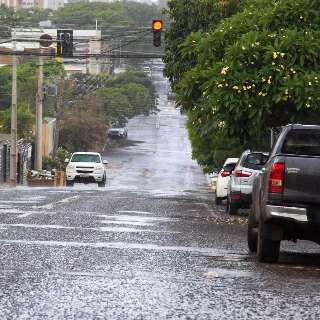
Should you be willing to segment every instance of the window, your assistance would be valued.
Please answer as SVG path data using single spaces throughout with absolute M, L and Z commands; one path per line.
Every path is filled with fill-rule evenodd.
M 320 130 L 300 129 L 301 130 L 293 130 L 289 132 L 286 138 L 282 147 L 282 153 L 287 154 L 297 155 L 316 156 L 320 156 Z
M 235 169 L 236 163 L 230 163 L 226 164 L 223 168 L 223 170 L 227 172 L 231 172 Z
M 89 162 L 100 163 L 100 157 L 99 155 L 85 154 L 77 154 L 73 155 L 71 162 Z
M 248 154 L 244 161 L 243 165 L 242 165 L 243 167 L 255 170 L 261 170 L 263 166 L 267 161 L 268 159 L 268 155 L 263 153 L 251 153 L 249 154 Z

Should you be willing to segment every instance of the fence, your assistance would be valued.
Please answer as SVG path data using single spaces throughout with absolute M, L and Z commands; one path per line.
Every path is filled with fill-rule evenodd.
M 26 184 L 27 171 L 33 167 L 32 154 L 32 144 L 21 140 L 17 144 L 17 184 Z M 0 146 L 0 184 L 6 183 L 10 182 L 10 143 L 1 143 Z

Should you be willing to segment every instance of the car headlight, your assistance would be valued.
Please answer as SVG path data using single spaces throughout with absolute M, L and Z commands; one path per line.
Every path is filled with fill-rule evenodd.
M 71 164 L 69 164 L 66 169 L 68 170 L 72 170 L 75 169 L 75 166 Z
M 103 166 L 99 165 L 96 165 L 95 168 L 95 170 L 102 171 L 103 171 L 104 167 L 103 169 Z

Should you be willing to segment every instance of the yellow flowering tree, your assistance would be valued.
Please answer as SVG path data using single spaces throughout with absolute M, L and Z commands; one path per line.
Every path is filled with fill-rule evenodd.
M 192 53 L 197 53 L 197 63 L 194 68 L 185 73 L 177 86 L 178 103 L 192 114 L 192 131 L 197 133 L 197 138 L 203 141 L 203 150 L 211 149 L 215 152 L 216 145 L 212 144 L 208 146 L 206 140 L 208 136 L 223 134 L 231 139 L 238 140 L 241 147 L 264 147 L 268 145 L 267 134 L 268 129 L 292 122 L 313 123 L 320 121 L 320 26 L 319 3 L 314 0 L 251 0 L 240 13 L 224 20 L 208 33 L 197 32 L 190 35 L 183 44 L 183 56 L 187 57 Z M 199 150 L 195 157 L 201 158 L 201 148 Z

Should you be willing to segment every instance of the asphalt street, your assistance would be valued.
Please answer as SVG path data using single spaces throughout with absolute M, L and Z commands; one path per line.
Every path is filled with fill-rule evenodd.
M 166 97 L 167 81 L 158 73 L 153 75 L 159 95 L 158 103 L 159 113 L 132 119 L 128 126 L 128 140 L 103 155 L 109 162 L 107 187 L 102 189 L 94 185 L 76 185 L 72 188 L 32 188 L 0 189 L 0 319 L 320 319 L 320 263 L 319 246 L 302 241 L 297 244 L 284 243 L 279 264 L 259 264 L 254 255 L 249 255 L 246 243 L 246 218 L 242 216 L 231 218 L 227 216 L 223 206 L 215 207 L 213 194 L 209 190 L 208 181 L 198 166 L 191 158 L 191 149 L 185 125 L 186 118 Z

